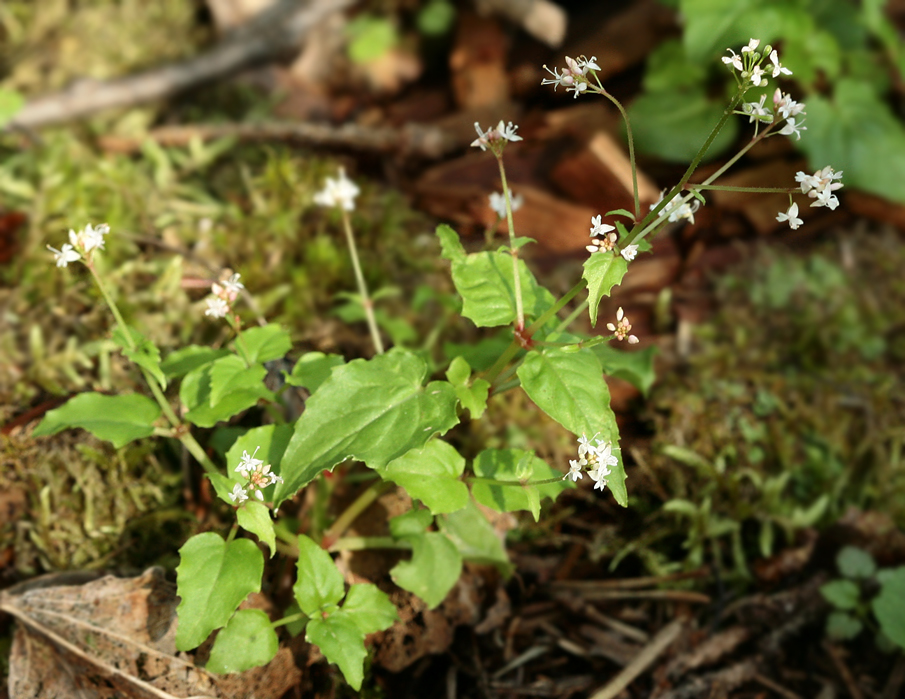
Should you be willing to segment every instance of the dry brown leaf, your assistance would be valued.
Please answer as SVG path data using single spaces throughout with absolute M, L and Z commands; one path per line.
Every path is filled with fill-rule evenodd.
M 165 580 L 162 568 L 151 568 L 136 578 L 105 577 L 85 583 L 86 575 L 58 574 L 23 583 L 0 593 L 0 609 L 14 617 L 18 623 L 10 656 L 9 694 L 18 699 L 56 699 L 60 697 L 162 699 L 197 697 L 249 697 L 277 699 L 301 678 L 288 649 L 282 649 L 269 665 L 237 675 L 217 676 L 195 666 L 189 655 L 175 653 L 176 603 L 175 586 Z

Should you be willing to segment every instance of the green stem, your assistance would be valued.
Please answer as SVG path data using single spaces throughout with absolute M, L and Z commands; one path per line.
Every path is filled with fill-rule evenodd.
M 287 616 L 270 623 L 272 628 L 276 628 L 297 621 L 307 621 L 310 617 L 302 612 Z
M 345 510 L 334 522 L 324 535 L 323 539 L 328 549 L 339 538 L 358 516 L 382 494 L 394 486 L 391 482 L 379 481 L 368 488 L 351 504 Z
M 230 531 L 226 540 L 227 545 L 233 541 L 238 531 L 239 527 L 238 522 L 235 522 L 232 526 Z
M 178 417 L 173 410 L 154 377 L 144 367 L 138 366 L 153 396 L 158 403 L 164 415 L 175 430 L 175 434 L 179 440 L 208 473 L 217 473 L 218 470 L 199 444 Z M 112 296 L 106 288 L 96 270 L 91 262 L 85 262 L 115 319 L 130 350 L 135 351 L 137 347 L 126 323 Z
M 557 477 L 533 481 L 505 480 L 491 478 L 471 476 L 464 479 L 468 482 L 475 483 L 482 483 L 490 485 L 513 486 L 535 486 L 562 482 L 563 477 Z
M 512 215 L 511 202 L 511 196 L 506 177 L 502 156 L 500 153 L 497 159 L 504 194 L 506 209 L 506 214 L 510 243 L 510 252 L 513 262 L 513 275 L 515 291 L 517 326 L 518 331 L 524 329 L 524 311 L 523 306 L 522 291 L 520 283 L 520 275 L 518 263 L 519 255 L 515 240 L 514 224 Z
M 384 347 L 377 326 L 373 308 L 373 303 L 369 296 L 367 286 L 360 265 L 355 242 L 348 213 L 344 208 L 340 207 L 344 231 L 352 262 L 358 288 L 362 301 L 370 334 L 377 354 L 384 354 Z
M 626 111 L 621 103 L 604 89 L 595 71 L 594 76 L 597 81 L 600 92 L 598 93 L 603 95 L 613 103 L 619 111 L 622 116 L 626 129 L 626 134 L 629 151 L 630 163 L 632 178 L 635 220 L 637 221 L 640 216 L 640 197 L 637 178 L 637 168 L 632 128 Z
M 391 537 L 344 537 L 339 539 L 329 547 L 328 552 L 335 552 L 344 550 L 351 551 L 373 549 L 388 549 L 411 550 L 412 546 L 409 542 L 397 540 Z

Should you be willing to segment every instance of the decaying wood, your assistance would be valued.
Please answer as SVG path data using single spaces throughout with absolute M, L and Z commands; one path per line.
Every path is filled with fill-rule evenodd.
M 185 61 L 109 81 L 83 81 L 61 92 L 38 98 L 27 103 L 6 128 L 25 130 L 76 120 L 105 110 L 132 106 L 163 98 L 235 73 L 241 70 L 292 55 L 298 51 L 306 36 L 325 16 L 349 7 L 354 0 L 282 0 L 255 17 L 208 51 Z

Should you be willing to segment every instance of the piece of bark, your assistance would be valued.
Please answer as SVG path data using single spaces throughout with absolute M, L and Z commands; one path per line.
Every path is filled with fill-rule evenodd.
M 468 12 L 460 13 L 455 36 L 454 47 L 449 56 L 449 64 L 451 72 L 451 85 L 455 101 L 460 109 L 475 109 L 505 102 L 509 99 L 509 81 L 505 67 L 508 42 L 500 26 L 495 22 Z
M 170 96 L 251 67 L 296 54 L 307 34 L 325 17 L 351 5 L 354 0 L 313 0 L 307 3 L 296 0 L 281 0 L 275 5 L 267 9 L 240 27 L 211 49 L 188 60 L 108 81 L 83 81 L 66 90 L 32 100 L 5 126 L 7 130 L 26 130 L 76 120 L 108 109 L 129 107 Z
M 581 150 L 561 158 L 551 171 L 553 184 L 561 191 L 566 192 L 576 201 L 594 207 L 602 214 L 617 209 L 634 210 L 633 185 L 631 163 L 623 147 L 608 133 L 602 131 L 595 134 Z M 642 218 L 659 196 L 659 189 L 644 173 L 638 172 L 638 186 Z
M 553 48 L 560 46 L 565 36 L 568 24 L 568 17 L 565 11 L 557 4 L 548 0 L 476 0 L 477 9 L 481 13 L 495 13 L 503 16 L 519 25 L 528 33 L 535 38 Z

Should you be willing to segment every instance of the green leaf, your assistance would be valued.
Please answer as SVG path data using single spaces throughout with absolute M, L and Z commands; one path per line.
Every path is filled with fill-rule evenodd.
M 654 367 L 654 357 L 657 352 L 657 348 L 652 346 L 642 350 L 632 351 L 627 351 L 605 344 L 596 344 L 591 349 L 601 363 L 604 374 L 626 380 L 647 396 L 649 391 L 656 379 L 656 373 Z
M 390 572 L 393 581 L 400 587 L 420 597 L 432 609 L 439 605 L 446 597 L 460 576 L 462 567 L 462 557 L 455 545 L 446 534 L 435 532 L 424 532 L 417 536 L 403 537 L 412 544 L 412 558 L 408 561 L 400 561 Z
M 151 436 L 154 432 L 153 423 L 161 416 L 161 409 L 154 401 L 140 394 L 124 394 L 112 396 L 91 392 L 76 395 L 60 407 L 48 412 L 32 434 L 36 436 L 49 436 L 68 428 L 83 428 L 99 438 L 111 442 L 117 449 L 136 439 Z
M 182 600 L 177 608 L 178 622 L 175 644 L 178 650 L 187 651 L 200 645 L 212 631 L 226 624 L 238 606 L 250 593 L 259 591 L 263 572 L 263 556 L 255 543 L 248 539 L 238 539 L 227 543 L 216 533 L 208 532 L 191 537 L 180 549 L 180 564 L 177 568 L 177 593 Z
M 212 363 L 210 367 L 210 387 L 209 404 L 211 408 L 222 402 L 226 397 L 243 392 L 256 392 L 262 385 L 267 370 L 261 365 L 257 363 L 247 367 L 244 361 L 235 355 L 228 355 Z
M 483 564 L 490 564 L 496 566 L 504 576 L 508 577 L 513 569 L 502 543 L 490 523 L 473 501 L 469 500 L 468 505 L 461 510 L 437 518 L 437 524 L 450 539 L 465 560 Z
M 838 568 L 841 574 L 846 577 L 851 579 L 864 578 L 870 578 L 876 571 L 876 564 L 872 556 L 867 552 L 862 549 L 852 546 L 845 546 L 839 552 L 836 559 Z
M 417 15 L 416 22 L 419 31 L 426 36 L 439 36 L 449 31 L 453 25 L 456 13 L 455 7 L 447 0 L 429 0 L 429 2 L 421 8 Z
M 420 509 L 413 509 L 401 515 L 394 517 L 389 520 L 389 526 L 391 534 L 394 538 L 400 539 L 413 536 L 416 537 L 421 536 L 427 528 L 432 523 L 434 518 L 428 510 Z
M 638 150 L 672 162 L 687 162 L 694 158 L 722 117 L 725 106 L 725 102 L 709 98 L 704 88 L 700 87 L 642 94 L 630 106 L 629 113 Z M 711 144 L 704 158 L 705 162 L 714 158 L 731 146 L 737 138 L 739 123 L 737 119 L 729 118 Z
M 826 633 L 832 640 L 850 640 L 856 637 L 860 633 L 863 628 L 862 622 L 847 612 L 835 611 L 828 616 L 826 626 Z
M 478 481 L 472 485 L 472 493 L 476 501 L 499 512 L 509 512 L 519 510 L 529 510 L 538 522 L 540 510 L 540 499 L 545 497 L 554 500 L 563 490 L 575 486 L 571 480 L 562 480 L 562 473 L 556 471 L 531 452 L 518 449 L 487 449 L 479 453 L 473 464 L 474 474 L 480 478 L 489 478 L 507 481 L 540 480 L 558 477 L 561 481 L 534 486 L 526 484 L 508 485 L 491 484 Z
M 905 566 L 901 566 L 883 576 L 880 593 L 872 602 L 872 608 L 882 631 L 887 637 L 901 648 L 905 649 Z
M 372 584 L 356 584 L 351 586 L 342 607 L 343 615 L 352 620 L 361 632 L 365 635 L 387 629 L 399 619 L 397 610 L 391 601 L 388 595 Z
M 337 605 L 345 593 L 343 577 L 329 554 L 305 535 L 298 536 L 299 557 L 297 563 L 297 580 L 292 589 L 302 611 L 311 618 L 328 605 Z
M 349 57 L 354 63 L 366 64 L 379 58 L 398 45 L 399 41 L 398 33 L 394 24 L 390 19 L 367 13 L 362 13 L 346 25 L 347 34 L 352 38 L 347 47 Z
M 516 318 L 515 285 L 512 258 L 511 254 L 500 252 L 480 252 L 466 255 L 455 231 L 447 225 L 440 225 L 437 229 L 444 257 L 452 262 L 452 279 L 463 300 L 462 315 L 469 318 L 479 327 L 488 327 L 511 324 Z M 518 260 L 518 265 L 524 312 L 529 317 L 539 316 L 556 301 L 550 292 L 538 285 L 536 279 L 522 260 Z
M 461 356 L 475 371 L 485 371 L 491 368 L 498 358 L 507 348 L 512 340 L 511 330 L 505 330 L 492 337 L 479 339 L 476 343 L 470 344 L 444 343 L 443 347 L 444 355 L 451 360 Z
M 647 56 L 647 64 L 642 84 L 643 88 L 646 92 L 660 92 L 676 88 L 696 86 L 705 83 L 707 71 L 703 63 L 695 61 L 689 59 L 681 42 L 677 38 L 664 41 Z M 629 218 L 633 218 L 632 213 L 622 211 L 629 214 Z M 607 212 L 606 216 L 610 216 L 613 212 Z
M 334 663 L 339 667 L 349 685 L 356 691 L 361 688 L 363 677 L 363 664 L 367 654 L 364 645 L 364 635 L 353 618 L 339 610 L 325 618 L 316 616 L 310 619 L 306 628 L 306 640 L 317 646 L 330 663 Z
M 230 354 L 228 349 L 214 349 L 210 347 L 195 345 L 190 345 L 170 353 L 161 364 L 161 368 L 164 374 L 168 379 L 183 376 L 198 368 Z
M 607 484 L 617 502 L 625 508 L 628 501 L 621 452 L 618 446 L 619 436 L 618 427 L 610 405 L 610 396 L 599 362 L 591 350 L 567 351 L 557 348 L 551 348 L 541 352 L 529 352 L 517 372 L 524 390 L 534 403 L 549 416 L 576 435 L 599 436 L 603 441 L 613 443 L 612 453 L 620 460 L 607 479 Z
M 0 87 L 0 128 L 4 127 L 7 123 L 13 119 L 16 115 L 25 105 L 25 97 L 18 91 Z
M 599 303 L 602 298 L 609 295 L 613 286 L 620 284 L 627 270 L 627 262 L 622 256 L 611 253 L 596 253 L 589 256 L 585 261 L 583 267 L 583 277 L 588 283 L 589 313 L 592 326 L 596 326 Z
M 483 379 L 478 378 L 470 383 L 471 371 L 467 361 L 463 357 L 459 356 L 453 359 L 449 368 L 446 373 L 447 378 L 454 388 L 459 401 L 463 408 L 469 410 L 472 420 L 480 419 L 486 408 L 486 404 L 489 393 L 490 383 Z
M 116 326 L 112 333 L 112 338 L 115 344 L 120 347 L 124 355 L 131 361 L 148 372 L 157 382 L 162 389 L 166 389 L 167 383 L 166 377 L 161 369 L 160 351 L 151 341 L 147 339 L 136 329 L 128 326 L 128 330 L 135 348 L 131 350 L 125 334 L 120 326 Z
M 344 357 L 334 354 L 325 354 L 321 352 L 309 352 L 299 358 L 294 367 L 291 374 L 286 377 L 286 384 L 303 387 L 313 394 L 330 375 L 333 368 L 344 364 Z
M 264 504 L 253 499 L 249 499 L 237 509 L 237 520 L 240 527 L 254 534 L 269 547 L 271 559 L 276 552 L 276 544 L 274 528 L 269 508 Z
M 273 400 L 273 395 L 261 382 L 267 371 L 259 365 L 246 370 L 243 363 L 235 355 L 231 354 L 192 370 L 185 376 L 180 387 L 180 399 L 188 409 L 184 417 L 194 424 L 203 427 L 211 427 L 218 422 L 225 420 L 253 406 L 261 399 Z M 211 403 L 213 377 L 216 370 L 218 389 L 218 395 L 222 395 L 222 399 L 215 403 Z M 235 390 L 228 391 L 228 385 L 235 385 Z M 255 381 L 254 376 L 260 377 Z
M 292 345 L 288 331 L 276 324 L 269 324 L 262 327 L 253 327 L 242 332 L 241 337 L 234 343 L 237 353 L 241 348 L 246 352 L 249 363 L 262 363 L 281 358 L 291 349 Z
M 835 83 L 832 101 L 816 94 L 808 97 L 807 122 L 808 132 L 799 145 L 808 155 L 811 167 L 815 169 L 830 165 L 837 171 L 843 171 L 845 187 L 856 187 L 899 203 L 905 203 L 905 187 L 900 183 L 905 182 L 905 128 L 889 107 L 865 82 L 848 79 L 841 79 Z
M 259 609 L 244 609 L 236 612 L 217 636 L 205 669 L 211 672 L 223 674 L 228 673 L 239 673 L 249 669 L 267 664 L 274 658 L 279 648 L 279 642 L 276 634 L 266 613 Z
M 433 439 L 421 449 L 413 449 L 382 467 L 375 469 L 384 480 L 389 480 L 403 487 L 410 496 L 423 502 L 433 514 L 453 512 L 465 506 L 468 499 L 468 488 L 460 479 L 464 469 L 465 461 L 451 445 L 439 439 Z
M 380 468 L 414 448 L 420 448 L 435 434 L 443 434 L 457 423 L 455 391 L 449 383 L 438 381 L 422 386 L 428 368 L 421 358 L 406 350 L 395 348 L 368 361 L 359 359 L 333 369 L 331 375 L 307 402 L 305 411 L 296 423 L 295 431 L 283 458 L 281 473 L 286 482 L 277 486 L 275 498 L 277 504 L 290 497 L 322 471 L 350 458 L 362 460 L 371 468 Z
M 684 19 L 683 42 L 687 52 L 694 60 L 702 60 L 727 47 L 731 47 L 737 51 L 737 45 L 746 44 L 750 36 L 770 40 L 766 37 L 762 37 L 752 29 L 746 34 L 740 34 L 736 27 L 752 6 L 753 0 L 680 0 L 680 11 Z
M 851 610 L 857 607 L 860 600 L 860 589 L 857 584 L 849 580 L 834 580 L 823 585 L 819 588 L 822 596 L 831 604 L 839 610 Z

